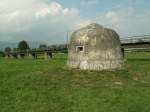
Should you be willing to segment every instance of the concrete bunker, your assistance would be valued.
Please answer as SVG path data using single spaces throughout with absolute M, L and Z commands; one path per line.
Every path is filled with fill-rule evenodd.
M 69 46 L 68 53 L 68 60 L 67 65 L 72 68 L 77 68 L 83 70 L 104 70 L 117 69 L 122 67 L 123 59 L 123 55 L 121 49 L 121 45 L 120 41 L 119 36 L 114 30 L 106 28 L 98 24 L 97 24 L 94 23 L 87 26 L 76 31 L 72 34 Z

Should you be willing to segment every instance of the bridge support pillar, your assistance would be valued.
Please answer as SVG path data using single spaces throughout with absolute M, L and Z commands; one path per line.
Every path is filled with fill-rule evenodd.
M 52 59 L 52 53 L 50 52 L 44 52 L 44 57 L 47 61 L 47 59 Z
M 6 57 L 4 58 L 9 59 L 10 57 L 10 55 L 8 54 L 4 56 Z
M 10 58 L 13 59 L 14 58 L 13 54 L 10 54 Z
M 21 58 L 25 58 L 26 55 L 24 54 L 20 54 Z
M 30 53 L 26 56 L 30 59 L 34 58 L 32 57 L 34 56 Z
M 21 57 L 19 53 L 17 57 L 19 58 L 17 59 L 21 59 Z
M 44 59 L 47 60 L 48 58 L 47 52 L 44 52 Z
M 33 53 L 32 56 L 33 59 L 37 59 L 37 54 L 35 53 Z
M 18 59 L 18 55 L 16 54 L 12 54 L 12 58 L 14 59 Z

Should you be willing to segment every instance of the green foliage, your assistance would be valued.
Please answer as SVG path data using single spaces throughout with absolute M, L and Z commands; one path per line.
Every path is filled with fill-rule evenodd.
M 29 49 L 29 45 L 28 45 L 27 41 L 22 40 L 24 41 L 20 41 L 18 45 L 18 49 L 21 50 L 25 50 Z
M 57 45 L 52 45 L 47 48 L 54 50 L 59 50 L 57 49 L 62 50 L 66 50 L 67 48 L 67 44 L 61 44 Z
M 41 49 L 46 49 L 47 47 L 47 45 L 43 44 L 42 44 L 38 47 Z
M 57 45 L 52 45 L 48 47 L 52 50 L 56 50 L 57 49 Z
M 13 51 L 18 51 L 18 48 L 13 48 Z
M 150 108 L 150 68 L 150 53 L 131 53 L 126 55 L 128 57 L 125 63 L 124 69 L 115 71 L 103 71 L 99 72 L 93 71 L 81 71 L 72 69 L 68 69 L 66 66 L 66 55 L 55 55 L 53 59 L 48 61 L 44 60 L 11 60 L 1 59 L 0 62 L 0 111 L 3 112 L 149 112 Z
M 11 48 L 10 47 L 6 47 L 5 50 L 5 52 L 10 52 L 11 50 Z
M 2 51 L 0 51 L 0 57 L 4 57 L 4 52 Z
M 67 44 L 62 44 L 58 46 L 58 49 L 67 49 Z

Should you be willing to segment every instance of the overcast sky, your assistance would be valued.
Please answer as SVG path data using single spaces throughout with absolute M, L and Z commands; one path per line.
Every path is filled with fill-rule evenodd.
M 150 34 L 150 0 L 0 0 L 0 41 L 10 41 L 12 42 L 22 40 L 33 41 L 37 41 L 45 43 L 65 43 L 66 41 L 67 32 L 71 33 L 74 30 L 91 23 L 95 22 L 105 26 L 111 28 L 115 29 L 119 34 L 122 37 L 132 36 L 133 35 Z

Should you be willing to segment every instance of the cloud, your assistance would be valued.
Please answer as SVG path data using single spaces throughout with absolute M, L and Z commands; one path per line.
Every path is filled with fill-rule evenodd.
M 68 17 L 73 16 L 77 15 L 78 11 L 77 10 L 72 8 L 73 9 L 65 8 L 64 8 L 59 4 L 55 2 L 53 2 L 49 5 L 48 5 L 42 9 L 35 13 L 37 14 L 34 14 L 38 17 L 44 17 L 49 15 L 52 16 L 70 16 Z
M 52 1 L 50 3 L 46 3 L 39 0 L 1 0 L 0 3 L 0 39 L 3 40 L 10 40 L 10 39 L 14 41 L 23 39 L 30 40 L 36 40 L 41 41 L 45 40 L 45 42 L 50 41 L 55 43 L 64 42 L 66 37 L 66 32 L 71 28 L 73 23 L 77 20 L 78 16 L 78 10 L 74 8 L 70 8 L 64 7 L 60 4 L 56 2 Z
M 81 21 L 77 24 L 75 25 L 78 27 L 82 27 L 94 22 L 97 23 L 98 23 L 106 27 L 111 28 L 116 30 L 122 38 L 125 37 L 136 35 L 146 34 L 150 34 L 150 30 L 149 32 L 150 26 L 150 20 L 149 22 L 150 17 L 150 13 L 148 11 L 144 13 L 138 13 L 132 8 L 125 8 L 127 9 L 122 9 L 112 10 L 108 11 L 97 17 L 92 19 L 85 19 Z
M 101 1 L 99 0 L 81 0 L 81 3 L 79 3 L 83 6 L 88 6 L 97 4 Z
M 150 23 L 149 18 L 150 20 L 150 15 L 149 11 L 142 12 L 139 12 L 132 7 L 125 7 L 125 8 L 120 6 L 106 11 L 101 12 L 101 15 L 94 17 L 87 18 L 82 16 L 83 15 L 79 9 L 73 7 L 67 8 L 69 7 L 65 7 L 61 4 L 52 0 L 48 2 L 44 2 L 44 0 L 0 0 L 0 40 L 17 41 L 24 39 L 24 40 L 33 41 L 41 41 L 47 43 L 47 42 L 52 43 L 65 43 L 66 41 L 67 32 L 70 31 L 74 30 L 89 24 L 95 22 L 110 28 L 114 29 L 119 33 L 121 37 L 150 33 L 149 31 L 150 27 Z M 86 5 L 93 5 L 98 3 L 102 0 L 82 0 L 81 2 L 83 6 Z M 94 13 L 98 12 L 100 10 L 96 9 Z
M 148 24 L 150 24 L 149 18 L 150 20 L 150 14 L 149 12 L 143 13 L 139 13 L 135 12 L 131 9 L 129 9 L 127 10 L 111 11 L 109 11 L 105 14 L 96 19 L 96 21 L 108 27 L 114 28 L 115 30 L 119 32 L 122 37 L 136 35 L 145 34 L 150 33 L 149 31 L 150 27 Z

